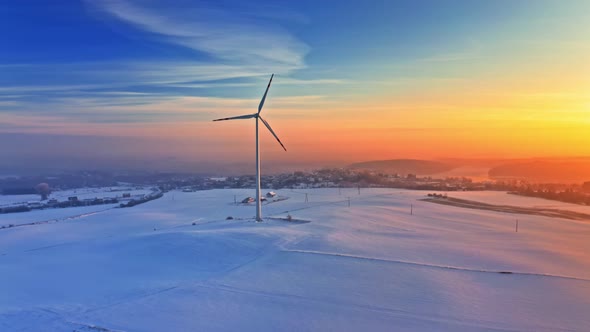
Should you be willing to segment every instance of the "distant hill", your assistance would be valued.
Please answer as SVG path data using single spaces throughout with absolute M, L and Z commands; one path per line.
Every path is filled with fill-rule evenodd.
M 424 160 L 404 159 L 395 159 L 393 160 L 384 160 L 360 162 L 349 165 L 348 168 L 359 169 L 373 170 L 386 173 L 397 173 L 403 175 L 409 174 L 424 175 L 433 175 L 439 173 L 450 171 L 454 166 L 440 162 Z
M 581 182 L 590 181 L 590 160 L 586 159 L 558 160 L 555 161 L 541 160 L 514 163 L 510 163 L 494 167 L 489 172 L 489 177 L 497 179 L 508 179 L 506 178 L 521 179 L 537 182 Z

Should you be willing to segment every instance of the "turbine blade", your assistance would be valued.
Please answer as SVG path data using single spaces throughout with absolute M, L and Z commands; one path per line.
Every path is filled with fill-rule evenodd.
M 273 78 L 274 76 L 274 74 L 272 74 L 270 80 L 268 84 L 265 92 L 262 98 L 258 108 L 258 114 L 260 113 L 265 101 L 269 89 Z
M 253 118 L 257 116 L 257 114 L 250 114 L 248 115 L 244 115 L 231 117 L 216 119 L 212 120 L 215 121 L 222 121 L 229 120 L 242 119 L 246 119 Z
M 258 117 L 268 129 L 272 134 L 285 151 L 287 151 L 287 150 L 283 144 L 273 130 L 270 126 L 268 122 L 265 121 L 262 117 L 258 116 Z

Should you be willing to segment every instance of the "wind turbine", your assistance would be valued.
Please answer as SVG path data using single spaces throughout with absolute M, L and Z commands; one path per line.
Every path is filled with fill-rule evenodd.
M 285 147 L 273 130 L 270 126 L 269 123 L 260 116 L 260 113 L 262 109 L 274 75 L 273 73 L 268 84 L 265 92 L 259 104 L 257 113 L 218 119 L 212 120 L 215 121 L 236 120 L 241 119 L 249 119 L 254 118 L 256 122 L 256 221 L 258 222 L 262 221 L 261 210 L 261 186 L 260 165 L 259 142 L 259 119 L 265 125 L 270 132 L 276 139 L 281 146 L 286 151 Z

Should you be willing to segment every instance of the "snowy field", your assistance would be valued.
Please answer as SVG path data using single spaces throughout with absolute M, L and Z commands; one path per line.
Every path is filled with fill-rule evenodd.
M 302 191 L 281 190 L 276 193 L 290 198 L 263 206 L 266 223 L 253 223 L 254 206 L 233 205 L 234 199 L 253 195 L 253 190 L 217 190 L 188 193 L 170 191 L 164 197 L 132 208 L 103 210 L 81 215 L 73 209 L 62 209 L 78 216 L 62 222 L 0 229 L 0 331 L 366 331 L 590 331 L 590 222 L 453 207 L 420 201 L 427 192 L 386 189 L 346 189 L 319 189 Z M 495 204 L 556 207 L 590 213 L 589 208 L 496 192 L 476 193 L 449 193 L 449 196 Z M 282 221 L 289 214 L 308 223 Z M 16 214 L 0 215 L 0 223 L 5 223 Z M 514 220 L 519 218 L 519 232 L 515 233 Z M 52 218 L 41 214 L 33 218 Z
M 75 219 L 99 212 L 119 206 L 119 202 L 115 204 L 103 204 L 77 207 L 57 208 L 35 209 L 31 211 L 5 214 L 0 214 L 0 226 L 17 225 L 33 223 L 48 222 L 52 223 L 66 220 Z M 68 197 L 75 196 L 80 200 L 99 198 L 121 198 L 124 193 L 128 193 L 133 197 L 149 194 L 153 192 L 148 188 L 138 187 L 106 187 L 102 188 L 83 188 L 59 191 L 52 192 L 49 198 L 56 199 L 60 202 L 68 200 Z M 41 202 L 40 195 L 0 195 L 0 207 L 7 206 L 22 205 L 28 202 Z
M 67 201 L 68 197 L 75 196 L 80 200 L 86 199 L 103 198 L 110 198 L 121 197 L 125 193 L 129 193 L 133 196 L 137 195 L 148 194 L 152 192 L 149 188 L 139 187 L 101 187 L 99 188 L 84 188 L 54 191 L 49 196 L 49 198 L 53 198 L 59 201 Z M 33 195 L 0 195 L 0 207 L 5 206 L 23 204 L 30 202 L 41 202 L 41 198 L 40 195 L 31 194 Z

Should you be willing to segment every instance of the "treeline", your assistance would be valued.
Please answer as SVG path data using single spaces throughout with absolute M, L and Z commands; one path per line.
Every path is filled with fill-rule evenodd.
M 18 205 L 20 206 L 15 206 L 1 207 L 0 210 L 0 214 L 7 213 L 12 213 L 25 212 L 32 211 L 30 210 L 32 209 L 25 205 Z
M 88 199 L 84 200 L 72 199 L 66 201 L 56 202 L 47 202 L 39 206 L 19 205 L 0 207 L 0 214 L 6 213 L 10 213 L 27 212 L 36 209 L 38 210 L 43 209 L 59 208 L 76 207 L 96 205 L 109 204 L 114 204 L 118 203 L 118 198 L 96 198 L 94 199 Z
M 163 196 L 163 192 L 158 192 L 157 194 L 147 195 L 142 198 L 138 199 L 132 199 L 130 200 L 126 203 L 121 203 L 119 207 L 123 208 L 128 207 L 132 207 L 153 200 L 160 198 Z
M 114 204 L 118 203 L 118 198 L 95 198 L 93 199 L 84 199 L 86 200 L 71 199 L 67 201 L 57 202 L 58 203 L 49 204 L 48 207 L 56 207 L 60 208 L 73 207 L 88 206 L 93 205 L 110 204 Z
M 543 185 L 530 185 L 510 191 L 511 194 L 515 194 L 532 197 L 536 197 L 559 201 L 577 204 L 590 205 L 590 182 L 587 182 L 582 185 L 553 185 L 549 184 Z
M 0 194 L 5 195 L 26 195 L 37 194 L 37 192 L 34 187 L 30 187 L 30 188 L 25 187 L 23 188 L 8 188 L 0 189 Z

